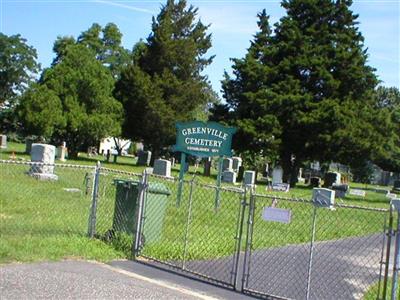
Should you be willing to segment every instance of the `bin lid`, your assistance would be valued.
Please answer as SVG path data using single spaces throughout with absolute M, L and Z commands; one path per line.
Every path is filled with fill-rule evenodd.
M 163 184 L 161 183 L 154 183 L 150 182 L 149 185 L 148 192 L 156 194 L 160 194 L 171 195 L 171 192 L 169 188 Z M 128 184 L 136 186 L 139 184 L 139 181 L 137 180 L 121 179 L 114 179 L 114 184 L 118 185 L 119 184 Z
M 168 187 L 161 183 L 149 183 L 149 187 L 148 192 L 156 194 L 160 194 L 171 195 L 171 192 Z

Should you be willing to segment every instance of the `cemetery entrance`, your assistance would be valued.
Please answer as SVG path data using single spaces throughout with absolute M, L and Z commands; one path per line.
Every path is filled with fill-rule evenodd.
M 372 293 L 375 299 L 382 298 L 383 292 L 390 300 L 391 290 L 389 283 L 393 271 L 389 267 L 389 259 L 394 257 L 393 244 L 399 234 L 393 228 L 399 213 L 386 209 L 359 207 L 338 204 L 331 208 L 316 207 L 310 200 L 286 198 L 269 195 L 261 195 L 236 188 L 220 188 L 220 202 L 215 203 L 216 186 L 200 183 L 195 180 L 183 182 L 181 200 L 177 201 L 176 194 L 179 182 L 173 179 L 168 180 L 154 175 L 146 175 L 143 179 L 138 211 L 140 216 L 136 236 L 135 255 L 139 261 L 174 271 L 178 273 L 204 280 L 262 298 L 305 299 L 362 299 L 366 293 Z M 161 183 L 171 191 L 169 196 L 155 202 L 154 196 L 148 197 L 148 189 Z

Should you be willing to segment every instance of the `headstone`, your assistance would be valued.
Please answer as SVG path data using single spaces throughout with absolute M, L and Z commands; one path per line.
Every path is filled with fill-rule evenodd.
M 313 191 L 312 200 L 315 205 L 323 207 L 327 207 L 332 209 L 334 205 L 335 195 L 335 191 L 333 190 L 328 189 L 324 188 L 314 188 Z
M 223 172 L 229 170 L 233 170 L 233 160 L 230 158 L 225 158 L 223 159 L 222 170 Z
M 242 159 L 239 157 L 232 157 L 232 167 L 235 172 L 238 172 L 239 168 L 242 164 Z
M 27 154 L 31 154 L 31 152 L 32 144 L 34 143 L 34 139 L 30 138 L 26 138 L 25 143 L 25 153 Z
M 282 183 L 283 171 L 282 167 L 278 165 L 279 166 L 274 167 L 272 174 L 272 185 L 280 183 Z
M 356 189 L 350 189 L 349 194 L 352 195 L 357 196 L 364 197 L 366 196 L 366 192 L 364 190 Z
M 395 180 L 393 184 L 393 190 L 395 190 L 400 191 L 400 180 Z
M 289 192 L 290 188 L 290 184 L 286 183 L 274 183 L 276 184 L 272 184 L 272 190 L 275 191 Z
M 189 171 L 189 162 L 185 162 L 184 167 L 184 171 L 185 173 Z
M 341 182 L 341 174 L 337 172 L 328 172 L 325 174 L 324 181 L 324 187 L 331 187 L 334 183 L 336 184 L 340 184 Z
M 346 194 L 349 190 L 349 185 L 345 184 L 338 184 L 334 183 L 332 186 L 332 190 L 336 191 L 335 192 L 335 197 L 338 198 L 344 198 Z
M 151 151 L 139 151 L 138 156 L 137 165 L 140 166 L 148 166 L 150 165 L 151 157 Z
M 231 171 L 224 171 L 222 175 L 222 181 L 224 182 L 231 183 L 235 183 L 236 181 L 236 173 L 234 171 L 230 170 Z
M 389 193 L 390 191 L 387 189 L 379 188 L 375 188 L 374 190 L 376 193 L 385 194 L 385 195 Z
M 56 157 L 61 161 L 65 161 L 65 158 L 67 154 L 67 149 L 64 145 L 57 147 L 57 152 L 55 153 L 57 153 Z
M 54 170 L 55 152 L 55 146 L 46 144 L 32 144 L 31 155 L 31 162 L 37 162 L 51 165 L 32 165 L 29 172 L 30 175 L 39 179 L 46 180 L 57 180 L 58 176 L 54 174 Z
M 266 163 L 263 165 L 263 169 L 262 176 L 264 177 L 268 177 L 269 173 L 268 175 L 269 171 L 269 165 L 270 164 Z
M 320 169 L 320 165 L 319 161 L 316 161 L 312 162 L 310 167 L 311 169 L 316 171 L 320 171 L 321 167 Z
M 204 171 L 203 175 L 206 176 L 210 176 L 211 174 L 211 168 L 212 162 L 210 157 L 204 159 Z
M 247 187 L 247 185 L 252 186 L 255 184 L 256 178 L 255 179 L 256 175 L 256 172 L 254 171 L 245 171 L 244 174 L 244 183 Z
M 176 160 L 175 157 L 171 157 L 170 159 L 171 163 L 171 167 L 174 167 L 175 165 Z
M 171 161 L 163 159 L 158 159 L 154 161 L 153 175 L 154 174 L 159 175 L 167 177 L 171 177 Z
M 0 148 L 2 149 L 6 149 L 7 147 L 7 136 L 5 135 L 0 135 Z
M 392 193 L 388 193 L 387 195 L 386 193 L 386 198 L 392 199 L 396 199 L 397 198 L 397 194 Z
M 311 177 L 310 180 L 310 186 L 316 188 L 320 187 L 321 183 L 321 178 L 317 177 Z
M 245 169 L 244 166 L 240 166 L 238 170 L 237 178 L 237 182 L 241 182 L 243 181 Z

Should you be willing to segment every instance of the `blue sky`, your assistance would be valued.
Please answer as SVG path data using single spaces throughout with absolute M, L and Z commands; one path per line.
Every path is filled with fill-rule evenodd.
M 33 46 L 37 49 L 39 62 L 45 67 L 49 66 L 54 56 L 52 49 L 53 43 L 57 36 L 70 35 L 76 37 L 83 31 L 87 29 L 95 22 L 103 26 L 110 22 L 117 24 L 123 34 L 123 46 L 130 49 L 141 38 L 145 39 L 151 31 L 151 17 L 158 14 L 163 1 L 142 1 L 122 0 L 118 1 L 102 0 L 0 0 L 0 31 L 8 35 L 20 33 Z M 216 56 L 213 63 L 206 71 L 215 91 L 220 91 L 220 83 L 224 70 L 231 71 L 231 65 L 230 58 L 243 57 L 256 30 L 256 14 L 264 8 L 271 17 L 271 23 L 277 22 L 284 13 L 279 0 L 227 1 L 187 1 L 199 9 L 199 16 L 204 23 L 211 24 L 210 30 L 213 40 L 213 46 L 208 53 Z M 365 39 L 365 45 L 368 49 L 369 59 L 369 64 L 377 69 L 376 73 L 384 86 L 393 86 L 400 87 L 400 0 L 355 0 L 352 6 L 352 10 L 359 15 L 359 28 Z

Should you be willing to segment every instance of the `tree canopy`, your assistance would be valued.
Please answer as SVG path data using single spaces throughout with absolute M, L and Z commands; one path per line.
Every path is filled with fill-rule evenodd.
M 116 83 L 115 96 L 123 104 L 125 111 L 125 119 L 123 130 L 126 136 L 136 140 L 143 140 L 148 147 L 157 155 L 162 148 L 173 144 L 175 139 L 175 122 L 189 120 L 198 115 L 210 101 L 215 101 L 215 96 L 212 92 L 206 76 L 202 74 L 203 69 L 212 62 L 213 57 L 204 57 L 211 45 L 211 35 L 206 33 L 208 27 L 196 19 L 197 9 L 192 6 L 187 7 L 186 1 L 182 0 L 177 2 L 169 0 L 161 9 L 160 14 L 152 21 L 152 31 L 146 42 L 142 42 L 135 47 L 132 62 L 122 73 L 120 80 Z
M 122 105 L 112 97 L 112 90 L 115 83 L 110 72 L 97 60 L 92 51 L 83 45 L 77 44 L 72 44 L 65 47 L 66 52 L 62 59 L 44 72 L 39 85 L 35 86 L 25 94 L 21 101 L 20 114 L 28 132 L 33 133 L 49 138 L 56 144 L 66 140 L 69 151 L 69 155 L 74 156 L 85 146 L 96 144 L 103 137 L 120 134 L 120 126 L 122 115 Z
M 284 179 L 293 184 L 297 181 L 297 171 L 302 162 L 306 160 L 335 161 L 352 164 L 363 157 L 370 157 L 372 150 L 376 148 L 379 135 L 373 125 L 373 101 L 374 89 L 378 82 L 373 69 L 367 63 L 367 53 L 364 47 L 363 38 L 357 27 L 357 15 L 353 14 L 350 8 L 352 2 L 347 0 L 333 2 L 329 0 L 284 0 L 282 5 L 286 12 L 272 31 L 268 23 L 268 17 L 265 11 L 259 14 L 259 29 L 245 57 L 233 60 L 233 77 L 227 75 L 223 83 L 223 89 L 226 105 L 215 108 L 215 118 L 225 119 L 231 124 L 238 127 L 242 135 L 237 137 L 241 144 L 235 143 L 239 152 L 254 149 L 269 149 L 272 156 L 278 156 L 284 170 Z M 241 136 L 247 141 L 242 143 Z

